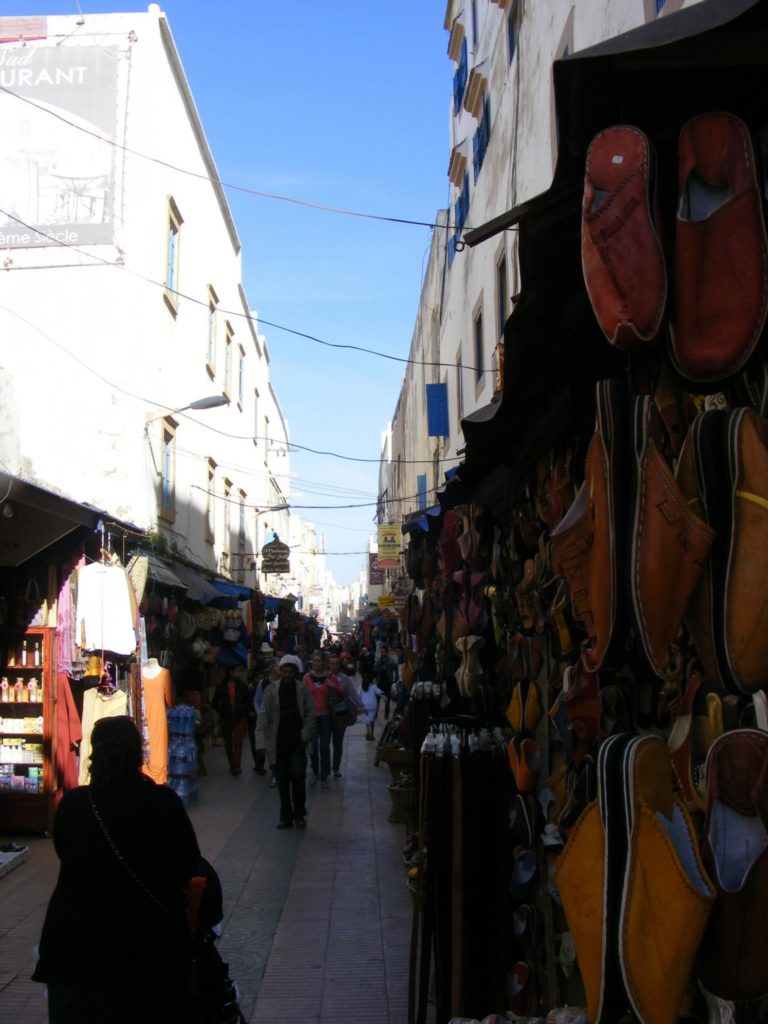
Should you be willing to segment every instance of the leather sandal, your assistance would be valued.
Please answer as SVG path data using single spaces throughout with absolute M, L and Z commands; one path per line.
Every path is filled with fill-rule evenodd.
M 582 213 L 581 257 L 585 285 L 599 325 L 609 342 L 619 347 L 646 347 L 655 339 L 661 325 L 667 296 L 667 280 L 663 253 L 654 223 L 652 188 L 653 155 L 648 138 L 637 128 L 626 124 L 606 128 L 591 141 L 587 154 Z

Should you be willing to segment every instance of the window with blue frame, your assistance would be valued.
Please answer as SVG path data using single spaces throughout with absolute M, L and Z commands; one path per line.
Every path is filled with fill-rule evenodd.
M 482 310 L 480 310 L 475 317 L 473 328 L 474 355 L 475 365 L 475 378 L 476 382 L 482 381 L 485 369 L 484 362 L 484 340 L 483 319 Z
M 448 267 L 452 266 L 456 253 L 456 235 L 452 234 L 448 239 L 447 248 L 447 253 Z
M 420 509 L 426 509 L 427 505 L 427 474 L 418 474 L 417 479 L 418 507 Z
M 513 3 L 507 18 L 507 35 L 509 59 L 510 64 L 515 56 L 517 41 L 517 3 Z
M 447 384 L 443 383 L 426 384 L 428 436 L 433 437 L 445 437 L 449 435 L 448 407 Z
M 163 424 L 161 459 L 160 504 L 160 514 L 162 518 L 173 521 L 175 510 L 175 428 L 167 422 Z
M 462 42 L 461 55 L 458 67 L 454 75 L 453 85 L 454 103 L 454 113 L 457 114 L 460 110 L 468 78 L 468 61 L 467 42 L 465 37 Z
M 459 237 L 467 218 L 469 207 L 469 175 L 465 171 L 462 189 L 455 203 L 455 220 L 456 236 Z
M 487 92 L 483 94 L 482 109 L 482 114 L 479 126 L 473 138 L 473 157 L 474 179 L 476 182 L 481 169 L 488 144 L 490 132 L 490 103 Z

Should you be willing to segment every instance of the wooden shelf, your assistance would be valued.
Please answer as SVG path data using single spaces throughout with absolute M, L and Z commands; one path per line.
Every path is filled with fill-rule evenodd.
M 40 652 L 41 663 L 21 665 L 17 646 L 24 637 L 13 637 L 14 649 L 7 646 L 0 652 L 0 663 L 5 665 L 0 674 L 8 679 L 9 686 L 13 687 L 17 678 L 21 679 L 25 688 L 31 679 L 36 678 L 42 687 L 37 693 L 38 700 L 0 701 L 0 717 L 5 720 L 0 733 L 0 737 L 21 740 L 42 745 L 42 752 L 36 761 L 22 761 L 4 760 L 0 763 L 11 768 L 15 774 L 23 774 L 33 768 L 39 772 L 40 791 L 35 793 L 7 788 L 0 790 L 0 820 L 6 833 L 28 833 L 49 831 L 53 819 L 56 776 L 54 767 L 56 745 L 54 703 L 56 691 L 56 645 L 55 630 L 50 627 L 29 627 L 24 635 L 27 639 L 29 658 L 36 646 Z M 43 721 L 43 732 L 30 732 L 22 728 L 24 718 L 37 719 L 41 717 Z M 15 648 L 17 652 L 13 666 L 7 663 Z M 18 732 L 12 727 L 18 723 Z M 8 753 L 22 752 L 11 749 Z

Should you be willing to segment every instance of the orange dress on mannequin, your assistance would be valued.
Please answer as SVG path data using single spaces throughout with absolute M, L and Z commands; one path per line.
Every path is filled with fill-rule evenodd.
M 147 663 L 142 669 L 143 723 L 143 736 L 148 749 L 142 771 L 157 784 L 166 784 L 168 777 L 168 728 L 166 708 L 172 706 L 173 698 L 170 672 L 166 669 Z

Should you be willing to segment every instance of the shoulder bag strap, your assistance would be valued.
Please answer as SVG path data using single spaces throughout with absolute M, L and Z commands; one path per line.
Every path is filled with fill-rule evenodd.
M 107 842 L 118 861 L 127 873 L 152 901 L 157 906 L 166 914 L 170 916 L 170 911 L 157 897 L 134 871 L 121 854 L 108 831 L 96 806 L 90 787 L 88 787 L 88 799 L 95 818 Z

